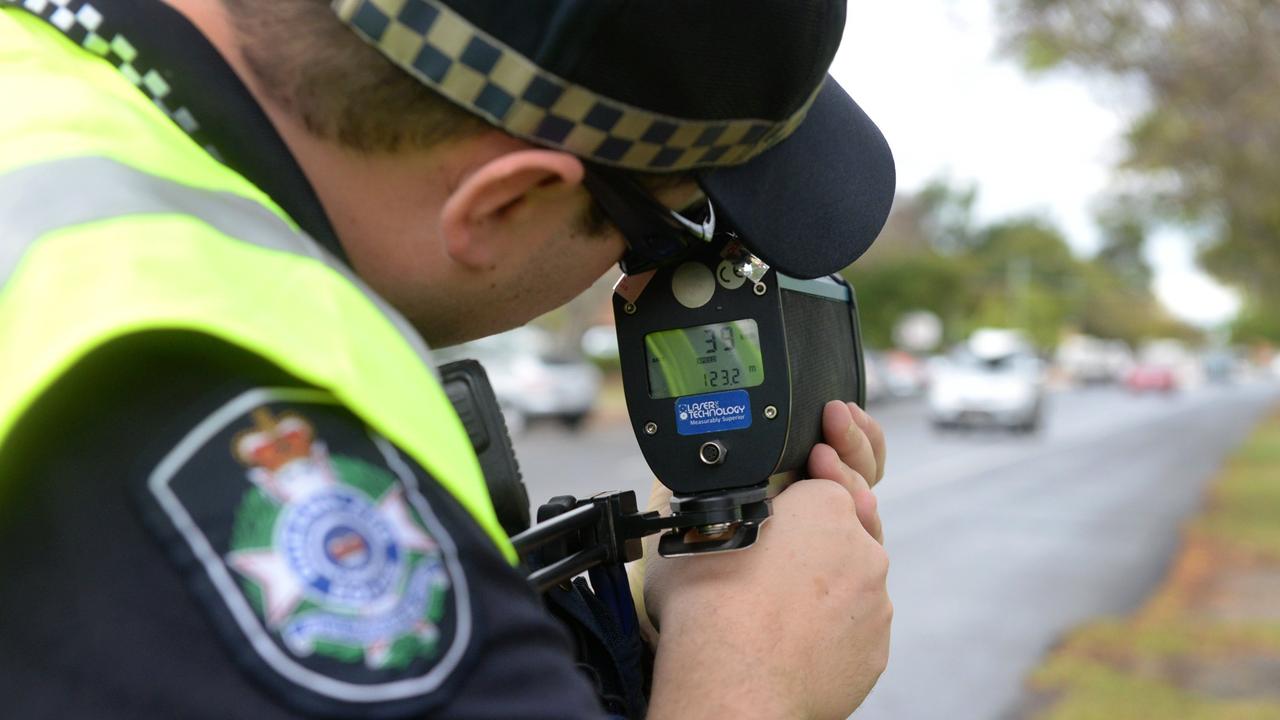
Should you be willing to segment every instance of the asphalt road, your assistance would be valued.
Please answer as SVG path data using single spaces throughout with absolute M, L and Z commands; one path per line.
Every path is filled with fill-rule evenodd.
M 1171 396 L 1132 397 L 1113 388 L 1071 391 L 1051 396 L 1044 432 L 1028 439 L 994 432 L 937 435 L 927 427 L 919 401 L 872 407 L 890 442 L 888 472 L 878 489 L 891 559 L 890 592 L 896 608 L 890 667 L 854 720 L 986 720 L 1008 717 L 1022 700 L 1023 677 L 1062 633 L 1090 617 L 1130 612 L 1160 579 L 1177 545 L 1179 524 L 1196 508 L 1206 485 L 1224 458 L 1280 395 L 1275 385 L 1208 387 Z M 558 494 L 588 495 L 604 489 L 634 489 L 645 498 L 651 478 L 627 424 L 597 426 L 576 435 L 537 426 L 517 440 L 517 452 L 534 502 Z

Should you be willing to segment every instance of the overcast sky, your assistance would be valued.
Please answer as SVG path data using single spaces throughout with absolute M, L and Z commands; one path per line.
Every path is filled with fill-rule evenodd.
M 1085 256 L 1099 244 L 1091 210 L 1108 187 L 1112 165 L 1122 152 L 1121 137 L 1128 108 L 1106 108 L 1104 94 L 1077 78 L 1060 75 L 1030 78 L 1010 61 L 996 55 L 992 0 L 854 0 L 850 5 L 846 33 L 831 72 L 879 125 L 896 153 L 900 192 L 913 192 L 933 177 L 946 176 L 957 182 L 975 182 L 979 189 L 978 213 L 982 222 L 1028 212 L 1048 217 L 1065 230 L 1074 248 Z M 1157 273 L 1155 292 L 1172 311 L 1192 321 L 1208 325 L 1231 316 L 1238 307 L 1237 298 L 1196 268 L 1190 241 L 1170 233 L 1156 238 L 1147 251 Z

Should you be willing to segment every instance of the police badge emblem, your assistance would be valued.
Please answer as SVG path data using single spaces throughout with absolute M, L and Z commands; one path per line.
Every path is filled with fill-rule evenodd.
M 360 659 L 371 668 L 402 667 L 415 657 L 433 658 L 450 583 L 437 545 L 406 501 L 402 487 L 386 471 L 339 456 L 330 457 L 308 421 L 295 413 L 276 420 L 266 408 L 253 411 L 256 427 L 235 437 L 234 453 L 246 466 L 254 487 L 246 492 L 237 511 L 226 563 L 240 574 L 242 586 L 258 612 L 295 655 L 327 654 L 340 659 Z
M 339 703 L 376 703 L 421 700 L 446 681 L 464 653 L 471 628 L 466 586 L 453 543 L 419 490 L 414 474 L 397 450 L 322 392 L 305 390 L 256 390 L 243 394 L 205 420 L 159 464 L 147 487 L 193 559 L 197 593 L 214 610 L 215 622 L 253 650 L 250 665 L 292 695 L 299 689 Z

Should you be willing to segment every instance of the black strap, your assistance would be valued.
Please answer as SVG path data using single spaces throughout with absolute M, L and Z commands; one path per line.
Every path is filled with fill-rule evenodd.
M 652 658 L 637 631 L 625 632 L 618 618 L 596 595 L 584 579 L 576 578 L 571 585 L 554 588 L 545 593 L 544 598 L 551 612 L 569 628 L 574 638 L 576 655 L 580 667 L 595 687 L 598 696 L 608 713 L 638 720 L 646 716 L 652 666 Z

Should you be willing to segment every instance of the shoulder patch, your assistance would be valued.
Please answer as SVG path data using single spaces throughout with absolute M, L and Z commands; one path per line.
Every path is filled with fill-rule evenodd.
M 454 542 L 418 488 L 418 479 L 395 448 L 324 392 L 298 389 L 254 389 L 237 396 L 201 422 L 163 459 L 147 479 L 146 492 L 161 540 L 185 568 L 194 588 L 238 660 L 300 710 L 361 715 L 360 707 L 384 715 L 392 704 L 408 710 L 429 708 L 465 655 L 473 629 L 467 586 Z

